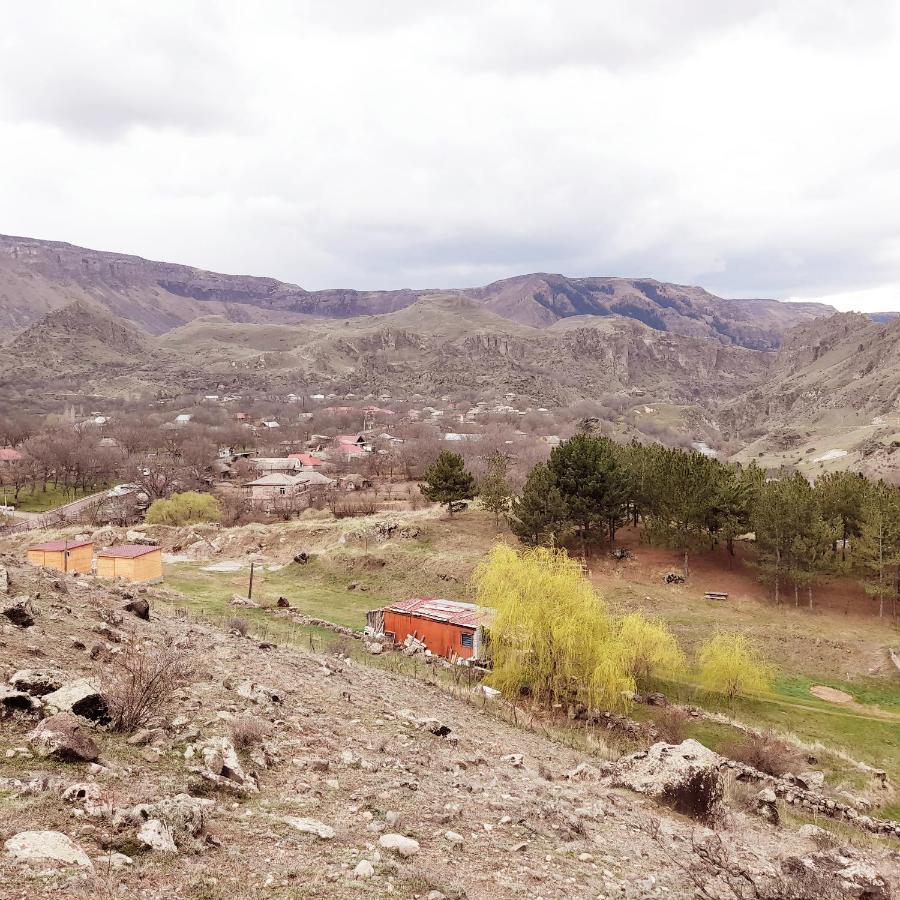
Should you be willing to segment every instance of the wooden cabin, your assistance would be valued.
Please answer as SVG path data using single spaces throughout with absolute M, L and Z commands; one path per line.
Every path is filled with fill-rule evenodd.
M 134 582 L 144 582 L 162 578 L 162 553 L 159 547 L 143 545 L 121 545 L 104 549 L 97 554 L 96 575 L 103 578 L 122 578 Z
M 91 573 L 93 556 L 93 540 L 76 539 L 74 540 L 58 540 L 31 546 L 27 550 L 26 556 L 28 563 L 64 572 Z
M 422 644 L 434 655 L 449 658 L 477 659 L 481 657 L 484 638 L 484 627 L 490 612 L 473 604 L 450 600 L 428 597 L 421 597 L 398 602 L 367 614 L 367 624 L 376 635 L 382 633 L 396 644 L 402 644 L 410 635 Z

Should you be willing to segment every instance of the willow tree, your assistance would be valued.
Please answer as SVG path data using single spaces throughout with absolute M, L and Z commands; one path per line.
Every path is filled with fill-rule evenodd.
M 767 695 L 771 691 L 775 670 L 767 662 L 753 643 L 745 635 L 735 632 L 719 632 L 709 639 L 702 645 L 698 653 L 699 679 L 700 686 L 710 692 L 723 694 L 731 702 L 738 696 L 751 697 Z
M 662 673 L 680 664 L 678 647 L 659 623 L 648 623 L 637 614 L 617 622 L 585 576 L 579 563 L 564 551 L 537 547 L 518 552 L 505 545 L 497 545 L 482 561 L 473 575 L 478 604 L 494 610 L 489 633 L 493 668 L 489 682 L 510 697 L 528 696 L 542 704 L 582 702 L 591 707 L 624 707 L 636 689 L 636 677 Z

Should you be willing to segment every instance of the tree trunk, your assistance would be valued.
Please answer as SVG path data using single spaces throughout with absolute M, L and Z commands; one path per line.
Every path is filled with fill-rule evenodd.
M 689 566 L 688 549 L 686 546 L 683 550 L 683 575 L 686 580 L 689 576 Z
M 795 579 L 794 582 L 795 606 L 795 607 L 799 607 L 799 588 L 798 584 Z
M 813 593 L 812 584 L 811 581 L 808 585 L 808 605 L 810 610 L 814 609 L 813 608 Z
M 728 552 L 731 557 L 735 555 L 734 545 L 734 541 L 733 537 L 728 537 L 726 543 Z
M 775 601 L 776 605 L 780 605 L 779 580 L 779 575 L 776 571 L 774 585 L 775 597 Z

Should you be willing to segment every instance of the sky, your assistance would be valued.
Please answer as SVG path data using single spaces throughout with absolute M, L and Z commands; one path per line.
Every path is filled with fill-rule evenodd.
M 309 288 L 469 287 L 525 272 L 637 276 L 701 285 L 719 295 L 824 300 L 844 309 L 900 310 L 900 0 L 453 0 L 328 0 L 43 2 L 4 5 L 0 41 L 0 232 L 56 240 L 238 274 L 268 275 Z

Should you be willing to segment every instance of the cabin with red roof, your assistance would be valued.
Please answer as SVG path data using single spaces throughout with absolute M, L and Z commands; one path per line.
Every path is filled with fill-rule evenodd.
M 96 576 L 104 578 L 121 578 L 133 582 L 145 582 L 162 578 L 162 553 L 160 547 L 145 545 L 127 544 L 107 548 L 97 553 Z
M 93 541 L 88 539 L 69 539 L 52 541 L 30 546 L 26 552 L 27 563 L 64 572 L 74 572 L 88 574 L 92 572 L 93 550 Z
M 470 603 L 430 597 L 419 597 L 393 603 L 383 608 L 367 613 L 367 626 L 374 634 L 382 634 L 396 644 L 402 644 L 410 637 L 420 642 L 434 655 L 449 658 L 476 659 L 481 657 L 484 641 L 484 627 L 487 623 L 489 611 Z
M 325 465 L 324 460 L 308 453 L 290 453 L 287 458 L 298 460 L 302 467 L 316 468 Z

